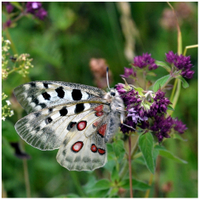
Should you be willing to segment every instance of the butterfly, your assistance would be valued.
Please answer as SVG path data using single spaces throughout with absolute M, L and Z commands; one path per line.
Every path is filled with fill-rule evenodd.
M 90 171 L 100 167 L 104 166 L 107 160 L 106 142 L 110 142 L 119 126 L 125 119 L 124 104 L 122 99 L 116 89 L 112 89 L 108 92 L 95 87 L 74 83 L 55 81 L 36 81 L 21 85 L 14 89 L 14 93 L 18 101 L 21 105 L 29 114 L 21 119 L 15 124 L 15 128 L 20 137 L 29 144 L 34 147 L 44 151 L 59 149 L 56 158 L 59 164 L 69 170 L 84 171 Z

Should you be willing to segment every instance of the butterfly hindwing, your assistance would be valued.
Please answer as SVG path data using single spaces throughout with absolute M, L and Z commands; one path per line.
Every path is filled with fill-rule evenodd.
M 36 82 L 32 82 L 25 84 L 21 85 L 14 89 L 14 93 L 18 101 L 27 112 L 29 113 L 40 110 L 47 107 L 52 107 L 52 106 L 61 104 L 74 101 L 88 100 L 97 97 L 101 98 L 105 95 L 104 91 L 95 87 L 78 84 L 55 81 L 34 81 Z
M 88 126 L 83 130 L 79 130 L 75 126 L 72 131 L 71 131 L 67 134 L 65 139 L 58 152 L 57 156 L 56 156 L 58 163 L 69 170 L 83 171 L 93 170 L 102 166 L 106 163 L 107 157 L 106 144 L 104 138 L 104 137 L 106 130 L 106 124 L 101 123 L 101 121 L 97 121 L 92 120 Z M 94 122 L 99 122 L 100 126 L 95 127 L 94 124 L 97 124 Z M 86 136 L 88 131 L 90 131 L 91 134 L 88 136 Z M 92 129 L 93 129 L 93 133 L 91 130 Z

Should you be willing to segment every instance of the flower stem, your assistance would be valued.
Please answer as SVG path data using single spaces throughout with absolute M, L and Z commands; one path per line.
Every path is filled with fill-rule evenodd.
M 186 56 L 186 53 L 188 49 L 197 48 L 198 46 L 198 44 L 194 45 L 190 45 L 185 47 L 183 55 Z
M 23 159 L 23 163 L 24 173 L 25 182 L 26 190 L 26 194 L 27 198 L 30 198 L 31 197 L 30 184 L 28 171 L 27 160 L 25 159 Z
M 131 134 L 129 137 L 129 174 L 130 188 L 130 197 L 133 198 L 132 182 L 132 178 L 131 163 Z
M 152 183 L 153 180 L 154 174 L 151 173 L 149 181 L 149 184 L 151 187 Z M 145 198 L 148 198 L 149 197 L 150 189 L 148 189 L 145 194 Z

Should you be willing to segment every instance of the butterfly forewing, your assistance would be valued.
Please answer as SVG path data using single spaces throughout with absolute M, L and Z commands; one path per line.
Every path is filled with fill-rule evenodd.
M 17 86 L 19 87 L 15 88 L 14 93 L 18 101 L 27 112 L 29 113 L 40 110 L 47 107 L 52 107 L 52 106 L 61 104 L 74 101 L 88 100 L 93 98 L 96 97 L 102 98 L 105 94 L 103 90 L 90 86 L 72 83 L 68 83 L 56 81 L 38 81 L 34 82 L 31 82 L 23 85 Z
M 100 104 L 96 103 L 90 103 L 90 101 L 82 101 L 82 103 L 69 103 L 57 106 L 49 107 L 51 108 L 45 108 L 40 111 L 37 111 L 30 114 L 21 119 L 16 123 L 15 128 L 21 138 L 31 145 L 41 150 L 50 150 L 55 149 L 60 147 L 65 137 L 75 124 L 77 126 L 78 122 L 82 121 L 86 121 L 87 127 L 92 126 L 90 121 L 92 120 L 97 123 L 96 121 L 101 121 L 103 117 L 108 114 L 106 113 L 98 114 L 101 112 L 94 110 Z M 88 132 L 86 134 L 87 138 L 91 134 L 91 130 L 88 128 Z M 106 110 L 110 108 L 105 104 Z M 96 100 L 96 102 L 103 103 L 97 100 Z

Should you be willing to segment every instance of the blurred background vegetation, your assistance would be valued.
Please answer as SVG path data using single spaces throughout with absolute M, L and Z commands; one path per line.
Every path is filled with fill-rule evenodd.
M 114 3 L 110 2 L 104 3 L 97 2 L 77 3 L 62 2 L 58 3 L 52 2 L 48 3 L 44 2 L 42 6 L 48 12 L 47 17 L 43 20 L 36 19 L 31 15 L 22 18 L 10 27 L 2 30 L 4 39 L 9 39 L 13 45 L 10 51 L 11 55 L 25 53 L 30 54 L 34 68 L 30 69 L 29 76 L 24 78 L 16 73 L 11 74 L 3 83 L 3 91 L 11 98 L 14 87 L 32 80 L 51 80 L 80 83 L 90 85 L 95 85 L 94 80 L 89 64 L 91 58 L 104 58 L 108 65 L 113 76 L 111 86 L 123 81 L 119 75 L 124 73 L 124 67 L 128 67 L 134 56 L 147 52 L 151 54 L 154 59 L 164 61 L 166 53 L 171 50 L 177 53 L 177 37 L 176 24 L 170 8 L 167 3 L 136 2 L 130 3 Z M 26 173 L 24 166 L 28 165 L 28 171 L 30 182 L 31 197 L 57 197 L 72 194 L 82 197 L 90 196 L 95 198 L 95 195 L 86 195 L 82 186 L 86 185 L 94 176 L 96 180 L 110 177 L 104 168 L 98 169 L 93 172 L 71 172 L 60 166 L 56 161 L 56 150 L 51 152 L 42 152 L 20 141 L 21 148 L 32 157 L 27 162 L 15 156 L 14 149 L 9 142 L 18 142 L 19 138 L 14 128 L 15 122 L 20 118 L 16 114 L 3 123 L 3 142 L 2 161 L 3 195 L 9 197 L 27 197 L 25 183 Z M 168 139 L 164 142 L 165 146 L 182 159 L 186 160 L 189 164 L 178 164 L 168 159 L 160 158 L 159 178 L 154 181 L 150 193 L 150 197 L 197 197 L 197 73 L 197 48 L 187 50 L 187 55 L 191 55 L 191 59 L 195 70 L 194 78 L 189 81 L 190 87 L 181 91 L 179 102 L 176 108 L 174 117 L 179 117 L 189 128 L 183 136 L 187 141 Z M 183 48 L 188 45 L 197 44 L 197 3 L 178 3 L 172 3 L 178 15 L 183 41 Z M 142 181 L 148 183 L 150 172 L 139 163 L 133 163 L 133 174 Z M 157 75 L 154 80 L 164 75 L 165 71 L 160 68 L 156 70 Z M 133 197 L 141 197 L 142 191 L 136 190 Z M 2 20 L 6 22 L 6 14 L 3 12 Z

